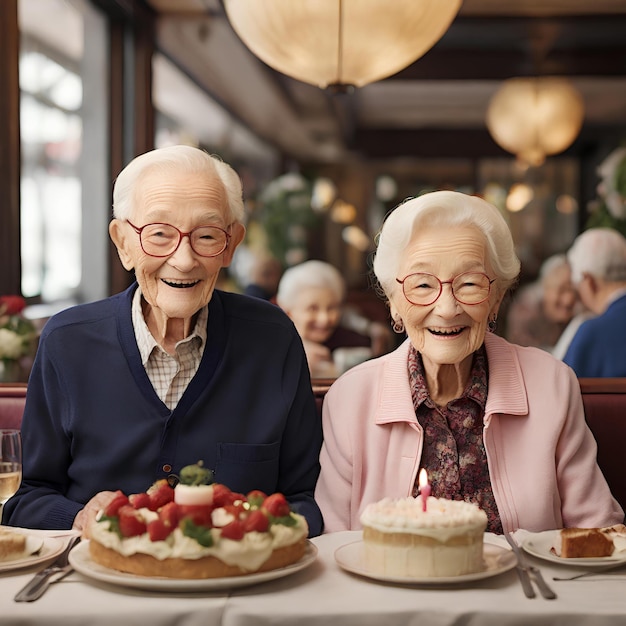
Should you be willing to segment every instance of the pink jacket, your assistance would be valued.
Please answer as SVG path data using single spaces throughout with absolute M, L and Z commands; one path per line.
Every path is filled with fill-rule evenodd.
M 492 487 L 504 529 L 538 531 L 576 526 L 599 527 L 623 522 L 624 513 L 612 495 L 596 461 L 596 442 L 586 424 L 578 379 L 571 369 L 542 350 L 514 345 L 488 332 L 485 339 L 489 371 L 489 385 L 484 422 L 484 439 Z M 386 496 L 396 498 L 410 495 L 419 469 L 423 442 L 423 432 L 416 418 L 408 382 L 407 362 L 409 345 L 408 340 L 393 352 L 350 369 L 331 386 L 323 403 L 324 443 L 320 454 L 321 472 L 314 495 L 324 516 L 325 532 L 362 528 L 359 519 L 365 506 Z

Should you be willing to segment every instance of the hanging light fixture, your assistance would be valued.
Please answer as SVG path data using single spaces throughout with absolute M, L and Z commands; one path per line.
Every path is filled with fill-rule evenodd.
M 493 138 L 501 147 L 517 156 L 519 160 L 527 165 L 538 166 L 544 162 L 546 156 L 560 153 L 570 146 L 579 134 L 584 119 L 584 103 L 580 94 L 567 79 L 554 77 L 535 77 L 531 78 L 515 78 L 506 80 L 490 101 L 487 113 L 487 127 Z
M 251 51 L 269 66 L 296 79 L 324 88 L 331 87 L 341 90 L 351 87 L 360 87 L 396 73 L 421 57 L 441 38 L 458 12 L 462 0 L 223 0 L 229 21 L 240 38 Z

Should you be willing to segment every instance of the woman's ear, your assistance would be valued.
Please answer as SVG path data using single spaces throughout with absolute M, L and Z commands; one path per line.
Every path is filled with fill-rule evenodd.
M 123 266 L 126 270 L 130 271 L 134 268 L 134 264 L 132 258 L 128 251 L 129 241 L 127 235 L 127 229 L 124 229 L 121 221 L 117 219 L 113 219 L 109 225 L 109 233 L 111 238 L 117 249 L 118 255 Z

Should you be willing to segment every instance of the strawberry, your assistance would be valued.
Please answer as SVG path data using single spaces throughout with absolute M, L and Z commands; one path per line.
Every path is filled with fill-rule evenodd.
M 241 540 L 245 534 L 244 528 L 242 522 L 238 520 L 234 520 L 225 526 L 221 528 L 221 537 L 237 541 Z
M 135 494 L 131 494 L 128 498 L 131 505 L 136 509 L 145 508 L 149 508 L 150 504 L 150 496 L 146 493 L 139 493 Z
M 245 510 L 242 502 L 237 502 L 237 504 L 228 504 L 224 505 L 223 509 L 235 518 L 235 519 L 239 519 L 241 515 Z
M 260 490 L 251 490 L 247 495 L 247 499 L 252 507 L 260 507 L 265 499 L 267 498 L 267 494 Z
M 148 523 L 147 527 L 147 531 L 150 538 L 152 542 L 165 540 L 171 533 L 174 529 L 170 525 L 166 524 L 160 519 L 154 519 Z
M 213 508 L 206 505 L 178 505 L 179 513 L 179 520 L 190 519 L 196 526 L 211 527 L 212 525 L 212 520 L 211 516 Z
M 129 499 L 122 491 L 118 490 L 115 494 L 113 498 L 107 506 L 104 511 L 104 515 L 108 517 L 113 517 L 117 515 L 119 508 L 129 503 Z
M 290 507 L 284 495 L 280 493 L 275 493 L 268 496 L 264 501 L 262 507 L 265 510 L 273 517 L 282 517 L 290 515 Z
M 242 497 L 240 494 L 236 494 L 232 492 L 229 488 L 222 484 L 217 483 L 213 487 L 213 503 L 216 508 L 223 506 L 227 504 L 232 504 L 236 500 Z
M 166 479 L 160 479 L 153 484 L 148 490 L 147 494 L 150 500 L 149 505 L 150 510 L 157 511 L 162 506 L 174 500 L 174 490 L 168 483 Z
M 260 510 L 252 510 L 249 515 L 242 521 L 245 533 L 254 531 L 259 532 L 266 532 L 269 527 L 269 520 L 266 514 Z
M 172 529 L 177 526 L 180 518 L 180 507 L 174 502 L 170 502 L 161 507 L 158 512 L 159 518 L 165 525 L 171 527 Z
M 124 505 L 118 509 L 119 523 L 119 528 L 120 532 L 123 537 L 130 537 L 140 535 L 146 532 L 146 525 L 144 521 L 139 518 L 135 509 L 130 505 Z

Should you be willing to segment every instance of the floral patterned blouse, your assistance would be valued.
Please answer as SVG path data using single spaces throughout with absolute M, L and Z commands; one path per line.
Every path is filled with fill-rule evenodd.
M 453 400 L 443 407 L 438 406 L 432 401 L 428 389 L 421 356 L 412 345 L 409 351 L 408 366 L 412 397 L 417 419 L 424 431 L 424 443 L 421 466 L 426 469 L 433 496 L 453 500 L 463 500 L 475 503 L 486 512 L 488 519 L 487 531 L 503 534 L 502 525 L 491 486 L 483 438 L 483 421 L 487 395 L 488 369 L 485 345 L 475 352 L 469 381 L 461 397 Z M 414 497 L 419 494 L 417 480 L 413 492 Z

